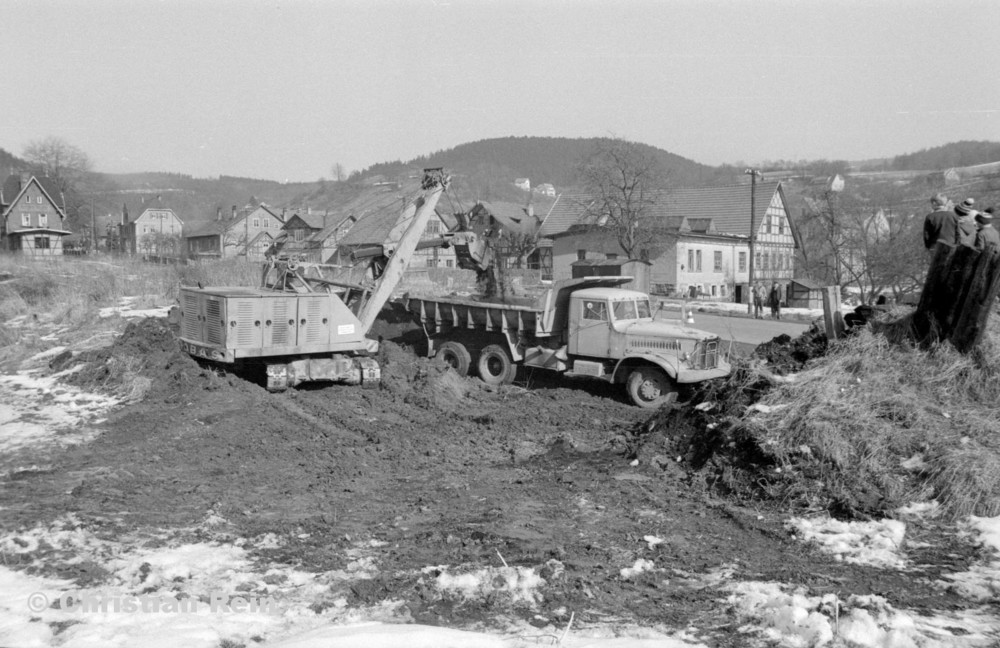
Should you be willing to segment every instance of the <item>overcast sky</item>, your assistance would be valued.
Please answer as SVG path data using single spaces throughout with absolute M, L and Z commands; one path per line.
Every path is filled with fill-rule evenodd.
M 705 164 L 806 158 L 859 159 L 897 155 L 964 139 L 1000 141 L 1000 85 L 993 76 L 1000 57 L 1000 2 L 994 0 L 789 1 L 681 0 L 504 1 L 420 0 L 374 1 L 236 0 L 0 0 L 3 88 L 0 104 L 0 147 L 19 155 L 29 141 L 56 134 L 85 150 L 101 172 L 166 171 L 209 177 L 220 174 L 307 181 L 329 176 L 337 161 L 351 171 L 382 161 L 411 158 L 473 140 L 514 135 L 581 137 L 612 135 L 647 143 Z

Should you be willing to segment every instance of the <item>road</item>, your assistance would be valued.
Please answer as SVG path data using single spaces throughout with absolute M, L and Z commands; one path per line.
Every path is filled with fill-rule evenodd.
M 792 337 L 796 337 L 804 332 L 810 326 L 807 322 L 784 320 L 760 319 L 758 320 L 746 317 L 734 317 L 695 312 L 695 327 L 718 335 L 725 340 L 733 340 L 737 342 L 756 345 L 768 341 L 781 334 L 787 334 Z

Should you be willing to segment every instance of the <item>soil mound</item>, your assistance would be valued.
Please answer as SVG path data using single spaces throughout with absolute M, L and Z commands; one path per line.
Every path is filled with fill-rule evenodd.
M 89 389 L 95 389 L 122 396 L 129 400 L 140 400 L 149 390 L 152 385 L 191 384 L 206 373 L 193 359 L 181 350 L 174 334 L 165 318 L 145 318 L 128 324 L 122 334 L 109 346 L 68 358 L 64 356 L 57 357 L 53 364 L 52 369 L 61 370 L 77 364 L 83 366 L 66 377 L 66 382 Z
M 411 350 L 391 341 L 383 341 L 380 346 L 379 361 L 382 373 L 382 388 L 407 403 L 427 409 L 455 410 L 464 403 L 471 389 L 470 383 L 462 378 L 445 362 L 432 358 L 419 357 Z
M 827 352 L 828 342 L 826 335 L 815 329 L 811 329 L 798 337 L 792 338 L 786 334 L 775 337 L 771 341 L 760 344 L 752 356 L 767 361 L 769 368 L 776 373 L 783 375 L 801 371 L 811 359 L 824 356 Z

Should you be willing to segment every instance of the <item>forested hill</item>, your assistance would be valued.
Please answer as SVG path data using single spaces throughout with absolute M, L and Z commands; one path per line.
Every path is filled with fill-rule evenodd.
M 954 167 L 963 167 L 1000 161 L 1000 142 L 978 141 L 959 141 L 936 147 L 894 157 L 891 164 L 892 170 L 944 170 Z
M 443 167 L 479 178 L 480 183 L 512 182 L 517 178 L 529 178 L 533 187 L 548 182 L 560 189 L 577 185 L 577 167 L 594 149 L 601 138 L 506 137 L 481 140 L 464 144 L 405 162 L 399 161 L 374 165 L 359 173 L 361 177 L 373 175 L 396 176 L 416 167 Z M 652 146 L 637 144 L 639 149 L 658 158 L 670 174 L 671 184 L 689 186 L 712 184 L 729 181 L 734 170 L 704 165 Z

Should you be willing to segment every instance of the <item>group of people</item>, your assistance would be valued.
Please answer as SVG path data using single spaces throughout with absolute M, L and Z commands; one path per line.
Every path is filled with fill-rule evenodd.
M 981 211 L 976 209 L 974 198 L 967 198 L 955 206 L 942 192 L 931 197 L 932 212 L 925 217 L 923 234 L 925 247 L 932 251 L 937 243 L 943 243 L 952 246 L 962 245 L 979 249 L 984 249 L 990 246 L 1000 246 L 1000 233 L 992 224 L 994 212 L 993 206 Z
M 781 290 L 778 283 L 774 282 L 769 292 L 765 288 L 762 284 L 758 282 L 754 286 L 752 292 L 755 319 L 759 319 L 763 317 L 763 309 L 765 304 L 770 307 L 772 319 L 780 319 L 781 299 Z

